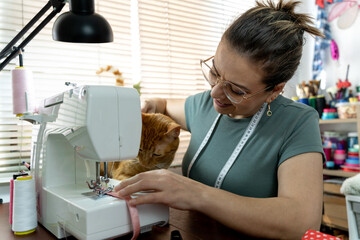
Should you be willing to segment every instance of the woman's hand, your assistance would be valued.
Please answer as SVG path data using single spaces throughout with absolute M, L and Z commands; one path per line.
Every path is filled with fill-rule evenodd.
M 165 114 L 166 108 L 166 99 L 158 98 L 154 98 L 150 99 L 146 99 L 141 109 L 142 112 L 147 113 L 160 113 Z
M 206 187 L 205 185 L 180 175 L 167 170 L 162 169 L 151 171 L 141 173 L 133 177 L 123 181 L 115 187 L 114 191 L 118 193 L 120 197 L 128 196 L 141 191 L 149 191 L 147 194 L 139 195 L 128 202 L 133 205 L 156 203 L 168 205 L 170 207 L 182 210 L 195 210 L 200 201 L 200 197 Z

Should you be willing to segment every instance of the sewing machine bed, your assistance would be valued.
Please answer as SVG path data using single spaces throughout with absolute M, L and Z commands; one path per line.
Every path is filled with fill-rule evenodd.
M 43 218 L 40 222 L 59 238 L 61 238 L 72 235 L 79 239 L 101 239 L 124 235 L 132 231 L 131 221 L 128 209 L 125 201 L 120 199 L 106 195 L 98 197 L 85 183 L 80 185 L 65 185 L 56 187 L 44 188 L 42 193 L 48 197 L 44 198 L 48 207 L 41 209 Z M 157 204 L 138 205 L 137 207 L 139 214 L 141 232 L 145 232 L 151 230 L 153 225 L 164 225 L 168 222 L 169 214 L 169 209 L 165 206 Z M 115 180 L 111 180 L 110 184 L 115 186 L 118 182 Z

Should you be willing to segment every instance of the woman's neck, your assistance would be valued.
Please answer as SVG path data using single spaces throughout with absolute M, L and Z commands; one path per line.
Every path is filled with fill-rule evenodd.
M 239 115 L 235 114 L 228 114 L 229 117 L 235 119 L 242 119 L 251 117 L 257 113 L 261 107 L 262 105 L 259 106 L 259 107 L 250 112 L 246 114 Z
M 235 119 L 241 119 L 249 117 L 252 117 L 253 115 L 254 114 L 250 115 L 240 115 L 228 114 L 229 117 Z

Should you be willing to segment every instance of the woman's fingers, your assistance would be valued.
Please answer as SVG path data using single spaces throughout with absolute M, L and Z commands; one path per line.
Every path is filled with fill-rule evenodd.
M 154 102 L 150 100 L 145 100 L 144 105 L 141 110 L 142 112 L 147 113 L 155 113 L 156 111 L 156 106 Z
M 138 175 L 135 176 L 125 180 L 122 180 L 116 187 L 115 185 L 114 191 L 117 192 L 136 181 L 136 179 L 135 179 Z
M 152 192 L 150 193 L 142 194 L 138 195 L 130 200 L 129 203 L 129 204 L 133 205 L 150 204 L 165 204 L 163 194 L 162 192 Z
M 164 114 L 166 110 L 167 101 L 165 99 L 159 98 L 153 98 L 151 99 L 147 99 L 143 104 L 141 111 L 145 113 L 160 113 Z
M 114 191 L 119 193 L 120 196 L 127 196 L 137 192 L 153 190 L 160 190 L 159 187 L 159 179 L 157 176 L 156 171 L 152 171 L 150 172 L 146 172 L 135 175 L 135 176 L 123 181 L 114 188 Z

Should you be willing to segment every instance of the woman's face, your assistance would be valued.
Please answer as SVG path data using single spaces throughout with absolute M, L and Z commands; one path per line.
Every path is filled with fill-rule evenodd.
M 226 80 L 240 86 L 249 95 L 265 89 L 267 86 L 262 82 L 263 74 L 260 68 L 254 64 L 253 64 L 246 58 L 239 55 L 228 45 L 226 40 L 222 40 L 217 49 L 214 59 L 214 65 L 218 73 L 224 81 Z M 222 114 L 226 114 L 235 118 L 242 118 L 251 116 L 255 114 L 272 93 L 272 91 L 268 92 L 264 91 L 248 99 L 243 99 L 242 103 L 235 104 L 230 101 L 225 94 L 221 84 L 216 84 L 211 91 L 211 96 L 213 99 L 213 104 L 216 111 Z

